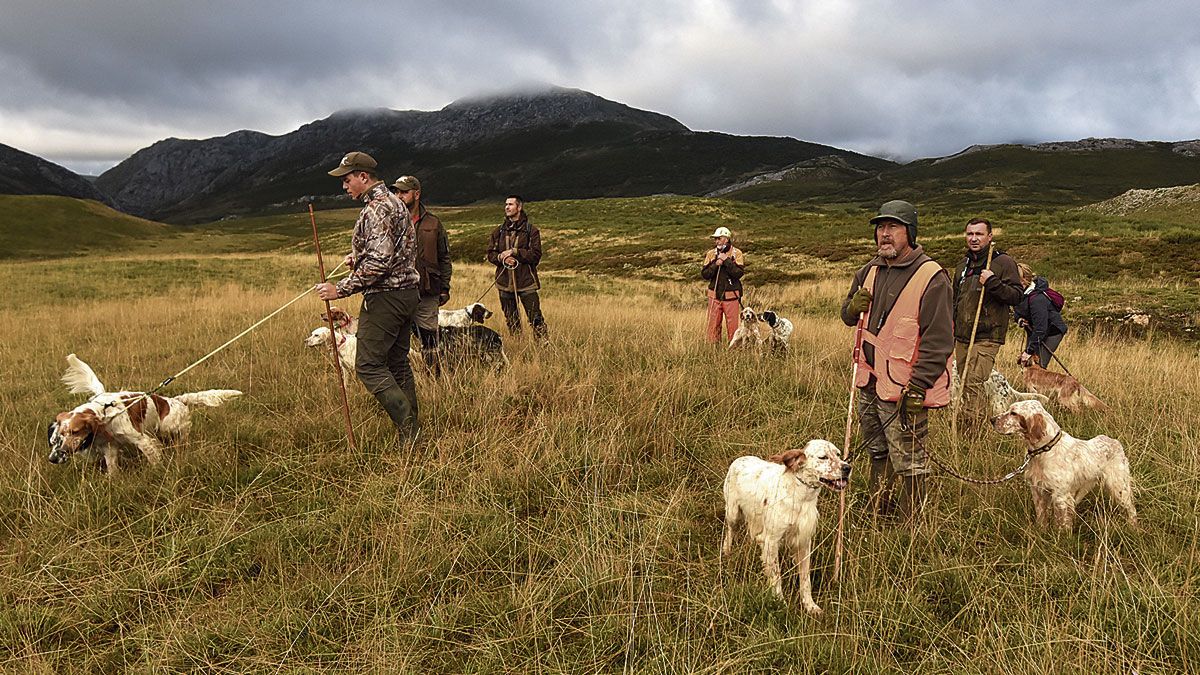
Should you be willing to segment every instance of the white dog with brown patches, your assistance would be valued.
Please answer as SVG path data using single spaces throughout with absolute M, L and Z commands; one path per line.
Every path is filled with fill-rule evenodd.
M 1026 476 L 1031 488 L 1037 525 L 1047 527 L 1052 514 L 1058 527 L 1069 532 L 1072 528 L 1078 502 L 1097 486 L 1102 485 L 1113 499 L 1123 508 L 1131 525 L 1136 526 L 1138 517 L 1134 506 L 1129 464 L 1121 443 L 1107 436 L 1098 436 L 1089 440 L 1077 439 L 1064 432 L 1038 400 L 1028 400 L 1012 404 L 1006 412 L 995 420 L 995 429 L 1005 435 L 1021 434 L 1028 445 L 1031 458 Z
M 137 448 L 152 466 L 160 463 L 164 441 L 184 440 L 191 428 L 189 405 L 215 407 L 243 393 L 236 390 L 211 390 L 166 397 L 127 391 L 109 393 L 90 367 L 71 353 L 67 358 L 69 366 L 62 379 L 72 393 L 91 393 L 93 398 L 70 411 L 59 413 L 48 429 L 49 461 L 56 464 L 69 460 L 72 455 L 94 449 L 102 453 L 106 472 L 111 476 L 118 472 L 118 458 L 121 447 Z
M 728 555 L 732 549 L 734 525 L 744 520 L 748 532 L 760 546 L 764 570 L 773 591 L 778 597 L 783 598 L 782 581 L 779 559 L 780 548 L 785 543 L 792 548 L 800 575 L 802 607 L 810 614 L 820 613 L 822 609 L 813 601 L 810 574 L 811 545 L 818 519 L 817 500 L 822 485 L 836 492 L 845 489 L 852 467 L 840 459 L 837 447 L 824 439 L 810 440 L 803 449 L 793 449 L 771 457 L 769 462 L 754 456 L 744 456 L 732 461 L 724 482 L 725 525 L 722 555 Z

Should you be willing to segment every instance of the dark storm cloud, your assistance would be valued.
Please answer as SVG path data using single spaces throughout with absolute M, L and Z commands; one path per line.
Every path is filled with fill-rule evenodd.
M 457 98 L 534 81 L 583 88 L 612 99 L 672 115 L 693 128 L 791 136 L 871 152 L 911 157 L 956 152 L 969 144 L 1105 136 L 1171 139 L 1196 137 L 1200 108 L 1200 31 L 1191 2 L 838 2 L 684 0 L 565 3 L 529 0 L 501 3 L 466 0 L 397 3 L 124 1 L 89 3 L 8 0 L 0 30 L 0 142 L 93 170 L 166 136 L 205 137 L 248 128 L 279 134 L 344 107 L 438 108 Z

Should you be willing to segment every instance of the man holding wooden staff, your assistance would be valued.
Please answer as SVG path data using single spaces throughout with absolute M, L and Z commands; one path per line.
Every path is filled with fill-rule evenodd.
M 859 389 L 857 410 L 862 433 L 870 453 L 870 485 L 872 509 L 881 516 L 894 512 L 893 488 L 898 477 L 904 489 L 900 505 L 904 518 L 915 522 L 924 505 L 930 468 L 924 444 L 928 431 L 927 409 L 949 405 L 949 364 L 953 353 L 951 289 L 946 272 L 917 245 L 917 210 L 911 203 L 896 200 L 884 203 L 872 221 L 878 255 L 857 271 L 840 313 L 846 326 L 860 326 L 855 335 L 863 344 L 856 353 L 855 386 Z
M 409 440 L 417 429 L 417 403 L 415 382 L 408 358 L 412 321 L 418 305 L 420 276 L 415 265 L 417 251 L 415 230 L 405 204 L 379 179 L 376 161 L 365 152 L 350 152 L 329 175 L 342 178 L 343 188 L 351 197 L 364 203 L 351 238 L 352 252 L 345 258 L 352 272 L 336 284 L 326 283 L 317 285 L 317 293 L 322 300 L 331 300 L 362 292 L 363 296 L 357 340 L 355 371 L 366 388 L 373 394 L 394 424 L 402 441 Z
M 957 412 L 967 431 L 977 433 L 992 415 L 983 387 L 994 367 L 996 355 L 1005 341 L 1011 307 L 1019 303 L 1024 294 L 1016 262 L 1007 254 L 993 246 L 993 226 L 987 219 L 977 217 L 970 220 L 965 229 L 967 252 L 954 272 L 954 327 L 956 368 L 960 381 L 961 400 Z

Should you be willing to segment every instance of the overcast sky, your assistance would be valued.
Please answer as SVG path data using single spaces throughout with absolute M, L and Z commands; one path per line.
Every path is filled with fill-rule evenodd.
M 458 98 L 538 82 L 583 89 L 613 100 L 670 115 L 693 129 L 757 135 L 783 135 L 903 159 L 950 154 L 974 143 L 1023 142 L 1112 136 L 1176 141 L 1200 137 L 1200 10 L 1194 0 L 1119 1 L 1017 0 L 840 1 L 836 0 L 609 0 L 600 4 L 541 0 L 440 0 L 436 2 L 155 0 L 5 0 L 0 19 L 0 141 L 85 173 L 98 173 L 152 142 L 168 137 L 205 138 L 247 128 L 277 135 L 346 107 L 435 110 Z

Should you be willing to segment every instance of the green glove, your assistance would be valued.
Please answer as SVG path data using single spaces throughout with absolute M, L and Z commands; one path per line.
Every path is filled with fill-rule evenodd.
M 903 392 L 901 402 L 905 414 L 911 420 L 924 409 L 925 389 L 910 382 L 905 388 Z
M 872 299 L 871 292 L 864 287 L 860 287 L 850 298 L 847 308 L 851 313 L 856 315 L 865 312 L 868 308 Z

